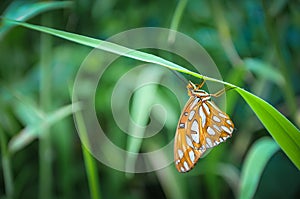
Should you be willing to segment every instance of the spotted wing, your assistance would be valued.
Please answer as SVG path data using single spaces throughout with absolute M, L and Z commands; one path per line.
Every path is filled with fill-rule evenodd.
M 200 99 L 196 97 L 190 97 L 190 98 L 183 110 L 179 120 L 175 137 L 174 147 L 174 151 L 175 165 L 179 172 L 186 172 L 190 170 L 194 167 L 198 160 L 205 151 L 205 149 L 201 150 L 197 150 L 200 149 L 195 144 L 200 142 L 200 137 L 201 129 L 197 128 L 197 132 L 192 131 L 192 128 L 196 128 L 195 124 L 201 123 L 201 119 L 197 116 L 196 112 L 198 105 L 202 103 Z
M 201 99 L 197 97 L 192 96 L 187 103 L 180 117 L 175 137 L 174 150 L 175 163 L 176 167 L 179 172 L 186 172 L 190 170 L 194 167 L 198 160 L 204 153 L 206 149 L 211 148 L 223 142 L 231 136 L 234 128 L 234 124 L 226 113 L 222 112 L 212 101 L 201 101 Z
M 223 142 L 227 139 L 232 136 L 232 133 L 234 129 L 234 125 L 233 123 L 227 114 L 219 109 L 212 101 L 204 101 L 200 107 L 199 105 L 199 114 L 202 119 L 201 127 L 203 130 L 205 140 L 201 143 L 205 143 L 205 147 L 207 148 L 211 148 Z

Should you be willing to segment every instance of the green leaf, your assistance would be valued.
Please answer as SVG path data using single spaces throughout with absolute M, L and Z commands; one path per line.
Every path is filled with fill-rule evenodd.
M 88 37 L 76 34 L 58 30 L 42 26 L 34 25 L 30 24 L 9 19 L 3 19 L 8 23 L 15 25 L 19 25 L 25 27 L 55 36 L 83 45 L 95 48 L 123 56 L 149 63 L 157 64 L 168 68 L 174 70 L 188 74 L 192 75 L 199 78 L 204 78 L 206 77 L 196 73 L 188 70 L 179 65 L 176 64 L 157 56 L 128 48 L 118 45 L 114 43 Z M 218 82 L 225 83 L 224 82 L 214 79 Z M 210 77 L 206 79 L 211 79 Z
M 242 169 L 241 178 L 241 184 L 239 192 L 239 198 L 244 199 L 248 199 L 253 198 L 254 195 L 259 183 L 260 178 L 264 168 L 269 160 L 279 149 L 278 145 L 271 139 L 269 138 L 261 138 L 260 140 L 256 141 L 248 153 Z
M 275 140 L 290 159 L 297 167 L 300 170 L 300 133 L 298 129 L 284 116 L 281 113 L 268 103 L 262 99 L 240 88 L 234 89 L 241 95 L 255 113 L 259 119 Z
M 24 21 L 37 15 L 44 12 L 51 10 L 71 7 L 72 3 L 71 1 L 55 2 L 42 2 L 34 3 L 23 1 L 13 1 L 10 5 L 5 11 L 3 15 L 3 17 L 13 19 L 20 21 Z M 3 23 L 0 29 L 0 38 L 4 36 L 5 33 L 13 27 L 13 25 L 8 23 Z
M 97 161 L 95 160 L 93 156 L 84 145 L 81 145 L 82 147 L 83 154 L 86 172 L 90 189 L 91 199 L 101 199 L 100 188 L 99 188 L 100 186 L 99 179 L 97 171 Z
M 41 118 L 34 123 L 31 124 L 26 126 L 22 131 L 10 140 L 9 145 L 9 151 L 11 152 L 15 152 L 21 149 L 30 143 L 36 138 L 38 137 L 44 128 L 47 128 L 71 114 L 75 111 L 78 111 L 80 108 L 79 103 L 75 103 L 75 104 L 66 106 L 61 108 L 54 112 Z
M 134 95 L 132 104 L 133 104 L 131 111 L 133 121 L 130 122 L 129 128 L 129 132 L 131 136 L 128 136 L 127 145 L 127 151 L 131 151 L 126 158 L 126 168 L 129 170 L 134 170 L 135 164 L 136 166 L 137 154 L 140 150 L 142 144 L 144 133 L 145 133 L 150 113 L 149 114 L 150 108 L 154 105 L 158 84 L 153 84 L 151 85 L 146 85 L 137 90 Z M 141 85 L 141 83 L 146 82 L 158 82 L 163 74 L 162 72 L 155 67 L 147 67 L 139 76 L 137 81 L 137 85 Z

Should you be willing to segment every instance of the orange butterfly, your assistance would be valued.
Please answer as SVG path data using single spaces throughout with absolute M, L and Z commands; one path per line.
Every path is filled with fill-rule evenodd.
M 216 97 L 223 93 L 223 91 L 213 94 L 209 94 L 203 90 L 199 90 L 204 85 L 204 80 L 200 85 L 190 82 L 187 86 L 188 94 L 190 97 L 184 108 L 179 120 L 175 137 L 174 150 L 175 165 L 179 172 L 188 172 L 193 168 L 199 159 L 207 149 L 212 148 L 223 142 L 228 138 L 231 137 L 234 127 L 233 123 L 227 114 L 222 111 L 210 100 L 212 96 Z

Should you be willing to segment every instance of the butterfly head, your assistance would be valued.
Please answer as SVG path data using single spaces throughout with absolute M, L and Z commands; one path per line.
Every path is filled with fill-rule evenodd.
M 190 81 L 189 82 L 187 86 L 188 94 L 190 96 L 195 95 L 193 94 L 196 89 L 197 91 L 197 85 L 193 83 Z
M 189 82 L 188 86 L 187 84 L 188 95 L 190 96 L 194 96 L 199 98 L 203 101 L 208 100 L 211 98 L 210 93 L 209 95 L 206 91 L 199 89 L 203 86 L 203 82 L 202 84 L 195 84 L 190 81 Z

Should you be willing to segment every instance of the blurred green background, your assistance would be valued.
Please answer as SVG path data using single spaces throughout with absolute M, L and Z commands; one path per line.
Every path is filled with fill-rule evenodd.
M 277 146 L 246 103 L 234 92 L 227 92 L 227 113 L 234 121 L 236 129 L 232 138 L 214 149 L 205 158 L 201 159 L 193 170 L 186 174 L 179 174 L 173 164 L 161 170 L 142 174 L 128 174 L 113 169 L 102 164 L 92 157 L 81 144 L 72 116 L 71 104 L 72 88 L 76 73 L 84 59 L 92 49 L 88 47 L 80 45 L 21 27 L 11 27 L 2 22 L 0 30 L 0 129 L 1 149 L 0 198 L 213 198 L 300 198 L 300 173 L 288 158 Z M 113 0 L 77 1 L 68 2 L 60 1 L 9 1 L 1 0 L 0 5 L 1 15 L 12 19 L 25 20 L 33 24 L 37 24 L 100 39 L 105 39 L 115 34 L 129 29 L 143 27 L 161 27 L 175 29 L 191 37 L 201 44 L 210 55 L 218 67 L 225 81 L 241 86 L 269 102 L 299 128 L 300 124 L 300 79 L 300 1 L 279 0 L 275 1 L 203 1 L 199 0 L 181 1 L 165 1 L 161 0 L 143 1 L 133 0 L 129 1 Z M 113 89 L 119 78 L 139 62 L 128 59 L 120 59 L 104 73 L 100 87 L 96 94 L 95 99 L 98 119 L 108 136 L 115 144 L 124 149 L 131 149 L 132 139 L 117 126 L 113 118 L 110 102 Z M 140 145 L 137 150 L 141 152 L 147 152 L 165 145 L 173 139 L 181 110 L 175 97 L 166 88 L 158 87 L 155 96 L 166 105 L 171 115 L 161 132 L 152 138 L 146 139 Z M 153 53 L 193 70 L 186 62 L 167 53 L 149 50 Z M 182 86 L 181 80 L 176 76 L 163 75 L 162 78 Z M 129 104 L 123 104 L 133 110 L 141 105 L 132 99 Z M 185 77 L 195 82 L 200 81 L 186 75 Z M 188 97 L 185 90 L 182 95 Z M 245 193 L 252 189 L 254 193 Z M 262 164 L 261 171 L 258 164 Z M 118 100 L 122 103 L 122 97 Z

